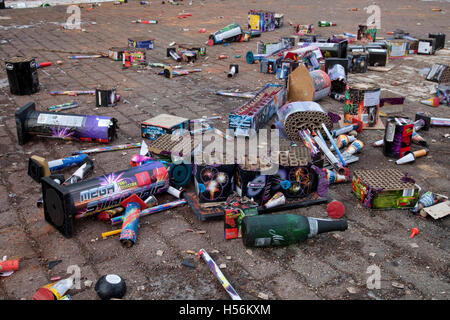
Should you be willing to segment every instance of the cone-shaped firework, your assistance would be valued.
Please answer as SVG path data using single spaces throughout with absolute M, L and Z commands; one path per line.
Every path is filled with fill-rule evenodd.
M 433 97 L 433 98 L 425 100 L 422 100 L 421 103 L 427 105 L 435 107 L 438 107 L 440 103 L 440 101 L 439 97 Z
M 343 153 L 343 154 L 348 155 L 352 155 L 356 153 L 360 153 L 364 147 L 364 143 L 360 140 L 355 140 Z
M 414 131 L 416 130 L 414 130 L 411 137 L 413 143 L 424 146 L 428 145 L 427 144 L 426 140 L 421 136 Z
M 356 139 L 355 137 L 342 134 L 338 136 L 335 142 L 338 148 L 340 149 L 347 146 L 351 143 L 355 141 L 356 141 Z M 334 151 L 334 147 L 332 145 L 329 150 Z
M 283 193 L 281 192 L 277 192 L 268 202 L 264 204 L 264 207 L 267 208 L 272 208 L 286 203 L 286 199 Z
M 328 169 L 324 169 L 325 172 L 326 170 L 327 175 L 327 179 L 330 184 L 337 183 L 341 183 L 350 181 L 350 177 L 348 176 L 342 175 L 337 173 L 336 171 Z
M 396 164 L 404 164 L 412 162 L 414 162 L 416 158 L 424 156 L 428 154 L 428 149 L 423 149 L 407 153 L 406 155 L 396 161 Z

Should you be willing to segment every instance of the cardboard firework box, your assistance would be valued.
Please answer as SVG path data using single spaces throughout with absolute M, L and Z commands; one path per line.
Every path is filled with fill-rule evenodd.
M 256 96 L 242 106 L 234 110 L 229 116 L 229 129 L 233 129 L 236 136 L 250 136 L 250 130 L 255 130 L 256 132 L 268 122 L 278 109 L 280 107 L 284 104 L 286 90 L 284 86 L 276 84 L 268 84 L 260 90 L 256 95 Z
M 137 67 L 141 67 L 141 68 L 145 67 L 146 63 L 146 54 L 144 50 L 142 49 L 138 49 L 128 48 L 123 51 L 122 56 L 122 60 L 123 68 Z
M 363 207 L 374 209 L 408 209 L 414 207 L 419 198 L 419 189 L 412 178 L 407 177 L 400 171 L 396 169 L 385 169 L 383 170 L 358 170 L 354 171 L 352 181 L 352 189 L 354 194 L 361 202 Z
M 296 147 L 291 147 L 287 150 L 279 151 L 279 167 L 277 173 L 271 177 L 271 196 L 280 191 L 288 198 L 303 198 L 317 191 L 319 177 L 315 171 L 311 168 L 312 160 L 309 150 L 303 146 Z
M 278 21 L 280 20 L 276 21 L 274 12 L 251 10 L 248 13 L 248 26 L 250 31 L 258 31 L 263 32 L 272 31 L 279 25 Z
M 156 116 L 141 123 L 141 133 L 142 137 L 147 139 L 154 140 L 160 136 L 167 134 L 172 134 L 175 130 L 180 130 L 180 134 L 184 134 L 186 130 L 189 131 L 189 119 L 167 114 L 161 114 Z
M 236 167 L 235 163 L 229 164 L 224 161 L 221 161 L 225 163 L 217 163 L 217 161 L 206 159 L 202 159 L 200 162 L 195 162 L 193 171 L 196 193 L 200 203 L 205 203 L 224 202 L 233 193 L 234 187 L 234 176 Z
M 238 164 L 235 177 L 235 190 L 240 197 L 247 197 L 251 199 L 261 206 L 271 198 L 271 178 L 270 174 L 271 163 L 263 164 L 258 157 L 253 164 L 246 156 L 242 164 Z
M 244 203 L 238 198 L 231 201 L 227 201 L 227 204 L 224 208 L 224 236 L 226 240 L 240 238 L 242 237 L 241 228 L 241 222 L 245 216 L 251 216 L 258 215 L 258 208 L 256 203 L 250 201 Z

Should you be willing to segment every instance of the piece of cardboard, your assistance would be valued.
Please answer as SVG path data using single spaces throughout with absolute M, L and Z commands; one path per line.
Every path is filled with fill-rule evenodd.
M 364 127 L 364 130 L 384 130 L 385 128 L 385 126 L 381 120 L 380 115 L 378 115 L 377 125 L 373 127 Z M 342 127 L 350 125 L 350 123 L 344 122 L 344 115 L 340 114 L 339 115 L 341 118 L 338 123 L 340 127 Z M 382 108 L 381 111 L 383 111 Z
M 315 89 L 313 81 L 307 68 L 301 63 L 293 72 L 291 72 L 288 78 L 288 102 L 301 101 L 312 101 L 314 96 Z
M 450 214 L 450 201 L 445 201 L 429 207 L 424 208 L 423 210 L 428 214 L 435 219 L 439 219 L 444 217 Z

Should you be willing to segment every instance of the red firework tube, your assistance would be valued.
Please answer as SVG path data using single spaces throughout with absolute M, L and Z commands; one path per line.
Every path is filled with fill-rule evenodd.
M 74 219 L 78 219 L 98 213 L 109 209 L 118 207 L 121 203 L 131 195 L 135 194 L 142 199 L 147 199 L 150 195 L 166 192 L 169 186 L 169 175 L 165 166 L 160 161 L 154 161 L 145 164 L 79 182 L 74 184 L 63 186 L 58 184 L 47 176 L 41 180 L 43 194 L 45 219 L 66 237 L 69 238 L 73 236 L 73 225 Z
M 141 213 L 141 209 L 145 209 L 147 206 L 147 204 L 135 194 L 134 194 L 128 198 L 121 203 L 121 206 L 126 208 L 123 221 L 121 234 L 119 239 L 123 246 L 128 248 L 132 246 L 136 243 L 138 227 L 139 218 Z
M 41 63 L 36 63 L 37 67 L 37 68 L 48 67 L 46 66 L 50 66 L 53 64 L 50 62 L 43 62 Z
M 187 203 L 187 199 L 183 199 L 179 200 L 163 204 L 141 211 L 140 216 L 141 217 L 155 213 L 170 209 Z M 111 224 L 114 225 L 122 222 L 124 218 L 124 216 L 119 216 L 117 217 L 111 218 Z
M 0 272 L 15 271 L 19 270 L 19 260 L 8 260 L 4 261 L 0 261 Z

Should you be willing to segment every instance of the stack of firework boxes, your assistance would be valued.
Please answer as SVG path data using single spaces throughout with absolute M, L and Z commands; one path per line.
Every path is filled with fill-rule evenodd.
M 143 40 L 137 39 L 128 39 L 128 48 L 123 51 L 122 58 L 123 66 L 124 68 L 137 67 L 141 67 L 145 66 L 146 60 L 146 51 L 154 48 L 154 39 L 147 40 L 147 39 Z

